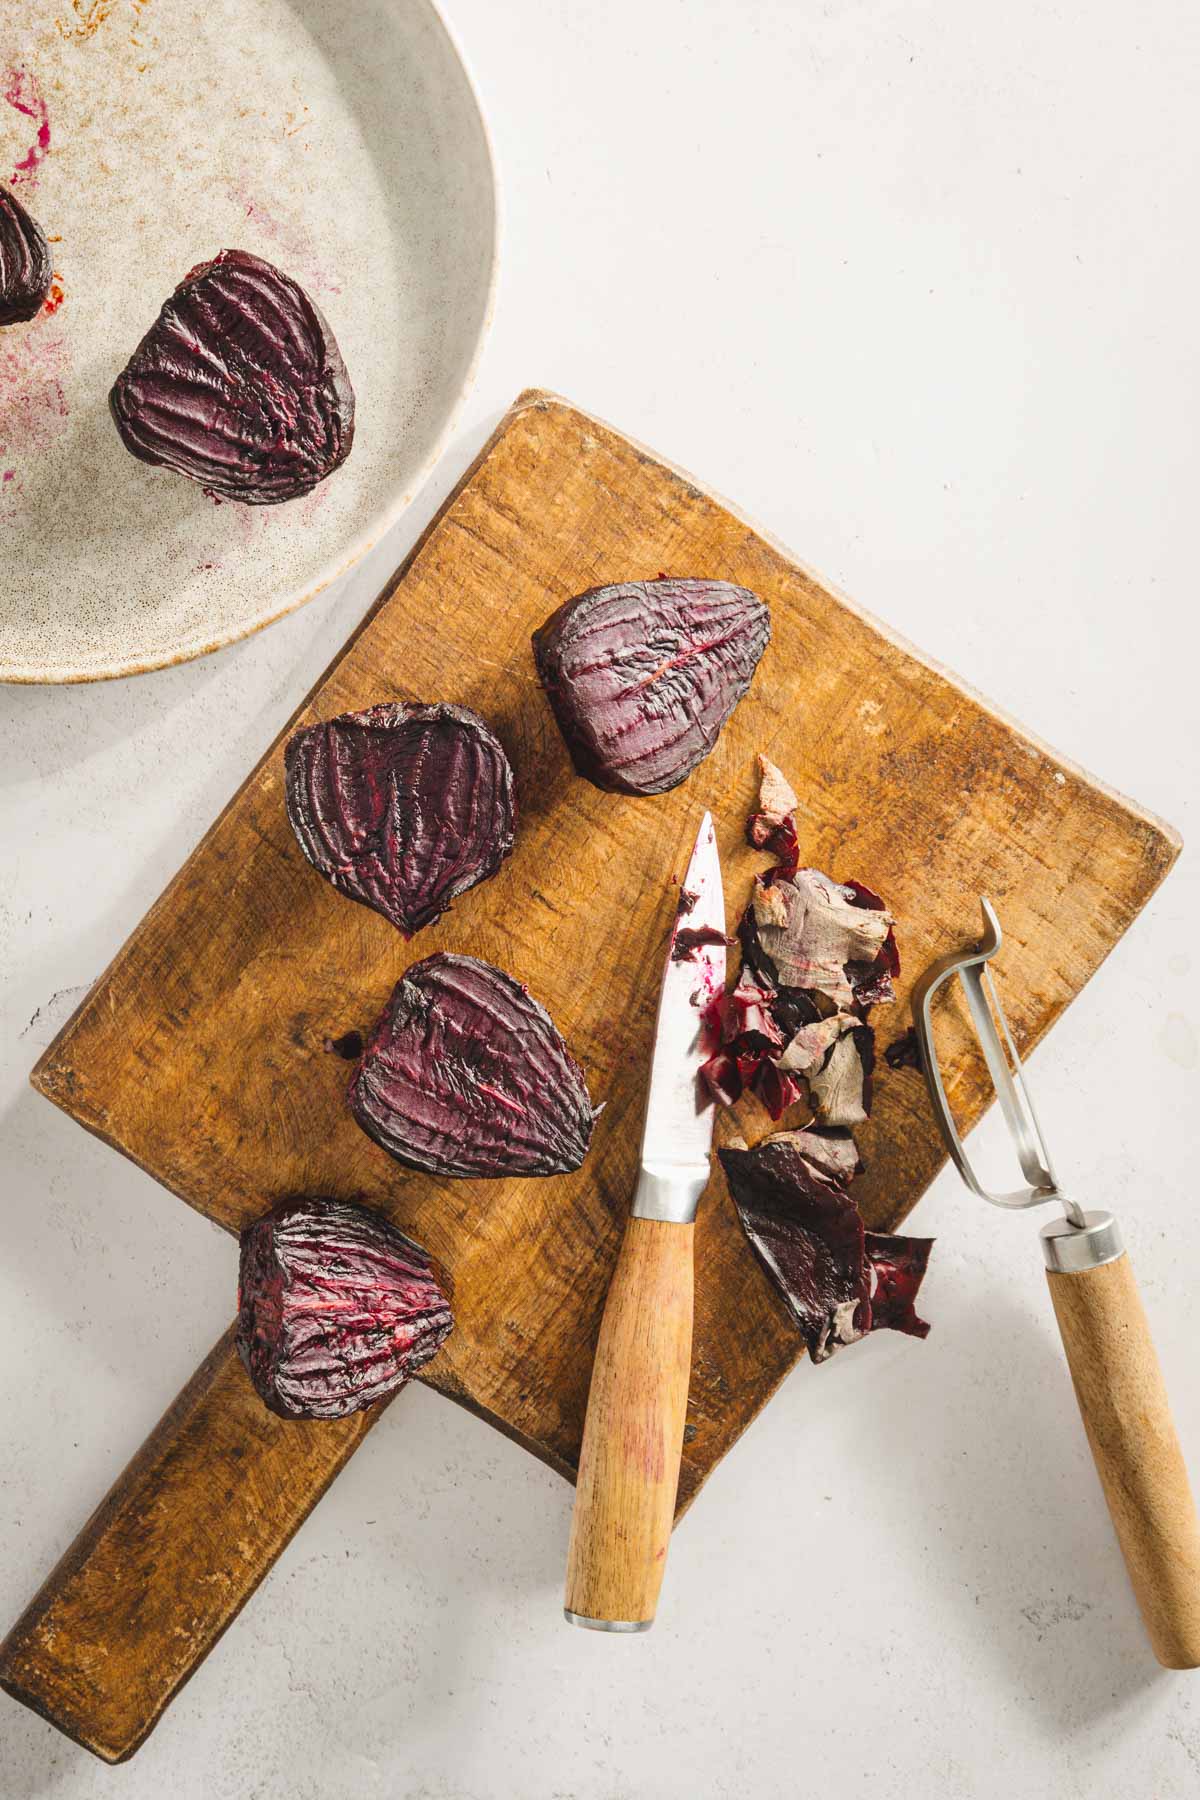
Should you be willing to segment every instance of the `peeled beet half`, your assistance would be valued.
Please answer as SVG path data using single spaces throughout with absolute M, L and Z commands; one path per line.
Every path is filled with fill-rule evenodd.
M 544 1008 L 513 978 L 480 959 L 439 952 L 406 971 L 372 1033 L 349 1090 L 350 1109 L 364 1131 L 403 1165 L 438 1175 L 472 1177 L 555 1174 L 577 1169 L 586 1155 L 596 1115 L 582 1073 Z
M 408 936 L 437 919 L 455 897 L 494 874 L 513 847 L 517 813 L 513 774 L 504 750 L 484 721 L 471 710 L 447 704 L 423 705 L 393 701 L 295 732 L 285 750 L 285 794 L 289 819 L 304 855 L 341 893 L 379 911 Z
M 344 462 L 353 442 L 355 398 L 347 372 L 329 324 L 298 283 L 264 260 L 243 251 L 226 250 L 192 270 L 176 288 L 109 393 L 111 411 L 126 448 L 140 460 L 169 468 L 203 484 L 213 495 L 250 504 L 275 504 L 306 494 Z
M 52 278 L 52 268 L 48 243 L 39 225 L 9 191 L 0 186 L 0 326 L 27 321 L 36 315 L 48 295 Z
M 324 1198 L 288 1200 L 246 1229 L 241 1235 L 237 1348 L 258 1394 L 272 1411 L 289 1418 L 334 1419 L 352 1413 L 395 1391 L 435 1354 L 453 1327 L 450 1305 L 425 1252 L 380 1216 L 354 1204 Z
M 712 750 L 722 728 L 747 689 L 771 634 L 767 606 L 750 591 L 722 581 L 661 579 L 591 589 L 560 607 L 532 637 L 537 671 L 578 772 L 602 789 L 638 795 L 658 794 L 679 785 Z

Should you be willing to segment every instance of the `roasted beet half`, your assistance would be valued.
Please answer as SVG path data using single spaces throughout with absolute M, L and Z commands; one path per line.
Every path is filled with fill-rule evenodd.
M 748 687 L 771 634 L 767 606 L 749 590 L 714 580 L 663 579 L 594 588 L 567 602 L 533 635 L 536 668 L 578 772 L 602 789 L 637 795 L 656 795 L 679 785 L 712 750 L 721 730 Z
M 271 1410 L 287 1418 L 337 1419 L 393 1393 L 434 1355 L 453 1328 L 450 1306 L 426 1253 L 377 1214 L 354 1204 L 326 1198 L 285 1201 L 244 1231 L 241 1238 L 237 1348 L 257 1392 Z
M 502 745 L 474 711 L 447 704 L 424 705 L 394 702 L 347 714 L 294 733 L 285 750 L 285 796 L 290 821 L 304 855 L 343 895 L 378 910 L 408 936 L 437 919 L 455 897 L 492 875 L 513 847 L 517 814 L 513 774 Z
M 355 400 L 349 377 L 330 326 L 299 284 L 269 263 L 241 250 L 225 250 L 184 277 L 117 379 L 110 393 L 111 411 L 126 449 L 145 462 L 169 468 L 200 483 L 215 496 L 250 504 L 275 504 L 306 494 L 346 460 L 353 441 Z
M 544 1008 L 511 975 L 469 956 L 440 952 L 407 970 L 369 1039 L 349 1092 L 352 1113 L 364 1131 L 403 1165 L 442 1176 L 483 1177 L 556 1174 L 578 1169 L 587 1152 L 597 1109 L 592 1107 L 583 1074 Z
M 48 243 L 39 225 L 9 191 L 0 186 L 0 327 L 26 321 L 36 316 L 48 294 L 53 277 Z
M 718 1152 L 747 1239 L 803 1334 L 812 1361 L 818 1362 L 872 1330 L 888 1328 L 924 1337 L 930 1326 L 916 1315 L 914 1304 L 934 1240 L 866 1233 L 857 1205 L 845 1186 L 862 1167 L 850 1132 L 808 1130 L 775 1134 L 751 1148 L 731 1146 Z

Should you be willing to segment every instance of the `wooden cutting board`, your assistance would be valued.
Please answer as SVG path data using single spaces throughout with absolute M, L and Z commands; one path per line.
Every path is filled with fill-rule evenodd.
M 594 1342 L 631 1192 L 658 978 L 680 873 L 703 807 L 716 817 L 732 924 L 762 860 L 742 840 L 761 750 L 783 767 L 802 797 L 804 859 L 880 890 L 896 912 L 904 969 L 897 1005 L 876 1012 L 881 1048 L 907 1025 L 907 983 L 938 952 L 975 934 L 982 891 L 996 903 L 1008 937 L 997 975 L 1020 1046 L 1035 1044 L 1092 974 L 1164 876 L 1179 848 L 1170 830 L 1058 757 L 824 586 L 712 496 L 611 429 L 548 394 L 522 395 L 375 609 L 287 728 L 396 695 L 476 707 L 498 731 L 517 773 L 522 815 L 516 851 L 500 872 L 410 946 L 380 917 L 339 897 L 304 861 L 284 816 L 281 734 L 36 1068 L 36 1087 L 199 1211 L 235 1233 L 283 1194 L 326 1194 L 369 1202 L 427 1245 L 453 1274 L 457 1331 L 421 1379 L 508 1433 L 569 1479 L 576 1465 Z M 3 1685 L 105 1758 L 128 1755 L 246 1598 L 372 1421 L 288 1425 L 264 1412 L 225 1336 L 0 1649 Z M 343 1102 L 350 1067 L 329 1044 L 370 1027 L 405 966 L 437 948 L 471 952 L 512 971 L 546 1004 L 606 1105 L 585 1167 L 569 1177 L 491 1182 L 437 1180 L 403 1171 L 357 1129 Z M 742 582 L 769 602 L 774 636 L 751 689 L 711 756 L 679 790 L 647 801 L 601 793 L 576 776 L 534 675 L 529 634 L 565 598 L 591 585 L 662 572 Z M 694 1361 L 679 1499 L 681 1511 L 800 1356 L 803 1344 L 747 1249 L 719 1175 L 699 1213 Z M 918 1074 L 880 1066 L 874 1117 L 860 1136 L 870 1169 L 857 1188 L 871 1226 L 892 1227 L 912 1208 L 943 1160 Z M 948 1085 L 961 1118 L 973 1122 L 990 1097 L 965 1031 L 947 1015 Z

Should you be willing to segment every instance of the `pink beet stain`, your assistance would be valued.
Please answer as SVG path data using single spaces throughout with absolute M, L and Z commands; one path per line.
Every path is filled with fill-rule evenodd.
M 39 168 L 49 150 L 51 135 L 47 106 L 36 78 L 26 68 L 10 68 L 3 78 L 6 84 L 3 91 L 3 98 L 14 110 L 35 122 L 36 136 L 25 156 L 14 165 L 10 185 L 34 185 Z
M 267 208 L 260 199 L 251 193 L 247 184 L 251 178 L 247 172 L 239 186 L 233 187 L 232 192 L 244 207 L 244 217 L 253 223 L 263 238 L 282 254 L 281 265 L 285 272 L 324 293 L 341 295 L 342 287 L 326 268 L 315 238 L 304 224 L 290 223 Z

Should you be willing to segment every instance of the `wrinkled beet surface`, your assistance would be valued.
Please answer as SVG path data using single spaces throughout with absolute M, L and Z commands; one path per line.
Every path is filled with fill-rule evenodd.
M 350 1088 L 350 1107 L 361 1128 L 403 1165 L 444 1176 L 483 1177 L 556 1174 L 579 1168 L 587 1152 L 597 1110 L 592 1107 L 583 1075 L 544 1008 L 512 976 L 470 956 L 439 952 L 407 970 L 373 1031 Z
M 0 326 L 27 321 L 36 315 L 48 295 L 52 278 L 52 268 L 48 243 L 40 227 L 11 193 L 0 186 Z
M 109 403 L 121 438 L 132 455 L 196 480 L 217 496 L 250 504 L 273 504 L 305 495 L 348 457 L 353 439 L 355 400 L 349 377 L 329 324 L 298 283 L 267 262 L 241 250 L 225 250 L 184 277 L 114 383 Z
M 676 787 L 711 751 L 723 726 L 746 691 L 771 633 L 766 605 L 750 591 L 721 581 L 664 579 L 595 588 L 565 603 L 533 636 L 537 671 L 578 771 L 602 789 L 650 796 Z
M 446 704 L 422 705 L 397 702 L 382 704 L 297 731 L 285 751 L 285 794 L 289 818 L 304 855 L 341 893 L 379 911 L 408 936 L 437 919 L 455 897 L 493 874 L 513 847 L 517 814 L 513 774 L 504 750 L 483 720 L 471 710 Z
M 916 1316 L 914 1303 L 934 1241 L 865 1232 L 861 1214 L 844 1184 L 862 1169 L 850 1132 L 808 1130 L 775 1134 L 751 1148 L 727 1147 L 718 1153 L 747 1239 L 803 1334 L 812 1360 L 817 1363 L 871 1330 L 887 1328 L 925 1337 L 930 1327 Z
M 351 1203 L 319 1198 L 284 1202 L 241 1233 L 237 1347 L 257 1392 L 271 1410 L 289 1418 L 334 1419 L 350 1414 L 395 1391 L 434 1355 L 453 1328 L 450 1306 L 425 1252 L 379 1216 Z

